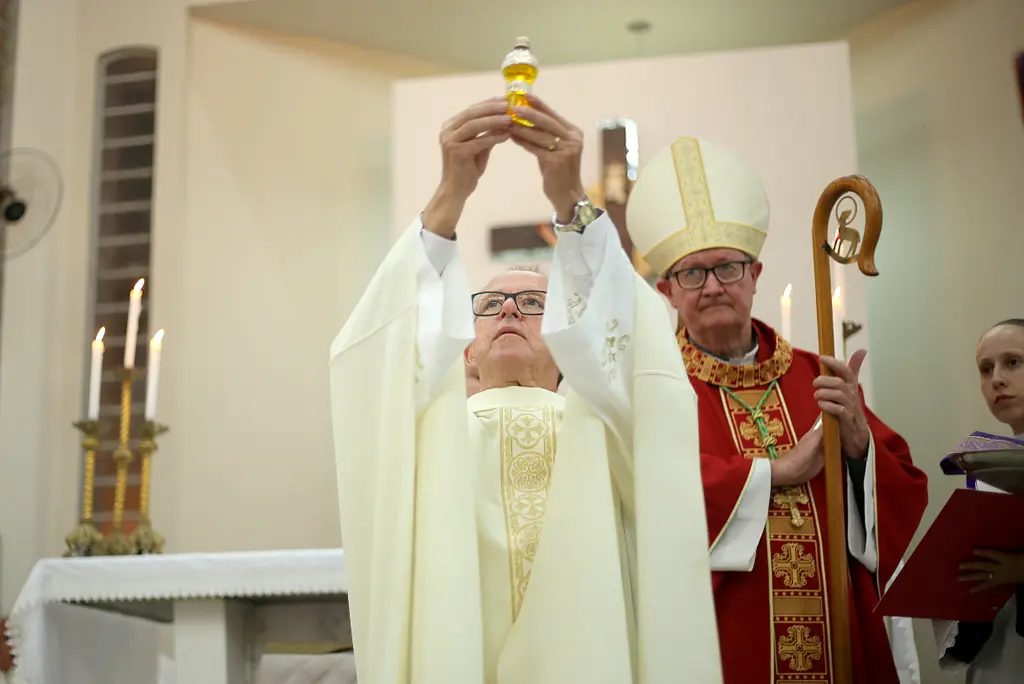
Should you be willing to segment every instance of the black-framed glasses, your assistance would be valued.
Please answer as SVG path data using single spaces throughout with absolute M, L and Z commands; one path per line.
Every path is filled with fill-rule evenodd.
M 740 260 L 726 262 L 710 267 L 695 267 L 680 269 L 671 273 L 680 288 L 689 290 L 700 289 L 705 285 L 708 273 L 713 273 L 719 284 L 725 285 L 737 282 L 744 277 L 747 265 L 752 262 L 748 260 Z
M 474 316 L 496 316 L 504 306 L 505 301 L 513 299 L 519 312 L 524 316 L 537 315 L 543 315 L 546 298 L 546 291 L 529 290 L 515 293 L 508 293 L 493 291 L 478 292 L 472 295 L 472 304 Z

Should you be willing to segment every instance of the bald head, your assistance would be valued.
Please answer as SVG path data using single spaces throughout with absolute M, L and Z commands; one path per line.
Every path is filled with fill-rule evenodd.
M 512 269 L 493 278 L 483 289 L 482 293 L 499 293 L 489 298 L 488 306 L 477 306 L 475 320 L 476 338 L 466 351 L 466 362 L 477 369 L 482 389 L 511 386 L 535 386 L 557 391 L 558 370 L 541 336 L 542 313 L 546 299 L 548 279 L 537 267 L 518 265 Z M 486 295 L 477 294 L 477 302 Z

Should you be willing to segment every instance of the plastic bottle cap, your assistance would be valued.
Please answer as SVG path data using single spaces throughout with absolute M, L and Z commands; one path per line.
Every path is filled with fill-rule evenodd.
M 523 47 L 528 49 L 530 46 L 530 39 L 527 37 L 517 37 L 515 48 Z

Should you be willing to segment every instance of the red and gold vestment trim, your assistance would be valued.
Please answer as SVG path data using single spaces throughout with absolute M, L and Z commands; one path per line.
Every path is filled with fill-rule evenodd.
M 683 327 L 677 334 L 677 340 L 679 344 L 688 375 L 692 377 L 719 387 L 744 388 L 766 387 L 771 381 L 781 378 L 789 369 L 793 360 L 793 350 L 791 345 L 777 333 L 775 333 L 775 351 L 771 357 L 756 364 L 739 366 L 723 361 L 703 351 L 691 343 L 686 336 L 686 331 Z
M 811 489 L 807 484 L 773 489 L 769 505 L 766 529 L 766 549 L 770 578 L 769 610 L 774 655 L 772 684 L 831 684 L 831 646 L 828 615 L 824 549 L 817 509 Z M 768 454 L 762 437 L 750 413 L 724 390 L 719 388 L 722 404 L 738 452 L 746 458 L 767 458 Z M 775 439 L 777 453 L 782 454 L 796 446 L 797 437 L 782 393 L 777 384 L 762 405 L 762 416 L 770 436 Z M 791 347 L 778 337 L 777 348 L 789 352 L 780 357 L 778 350 L 772 359 L 759 365 L 761 372 L 769 375 L 792 360 Z M 761 386 L 734 391 L 740 400 L 752 406 L 758 403 L 773 377 L 769 377 Z

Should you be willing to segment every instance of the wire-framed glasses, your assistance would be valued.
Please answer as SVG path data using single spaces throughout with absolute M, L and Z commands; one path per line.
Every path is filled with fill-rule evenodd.
M 694 267 L 682 269 L 672 272 L 671 276 L 675 279 L 680 288 L 691 290 L 702 288 L 705 284 L 709 272 L 713 273 L 719 284 L 725 285 L 737 282 L 744 277 L 746 266 L 751 262 L 747 260 L 725 262 L 711 267 Z
M 485 291 L 472 294 L 472 304 L 474 316 L 497 316 L 506 301 L 512 298 L 522 316 L 543 315 L 547 292 L 532 290 L 513 293 L 508 293 L 493 291 Z

